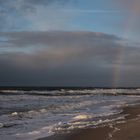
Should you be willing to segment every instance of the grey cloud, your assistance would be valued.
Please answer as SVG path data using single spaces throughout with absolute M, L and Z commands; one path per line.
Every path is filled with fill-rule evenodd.
M 51 66 L 65 64 L 71 62 L 77 61 L 77 59 L 88 62 L 86 61 L 93 58 L 95 59 L 89 61 L 96 62 L 96 58 L 100 59 L 100 56 L 104 57 L 104 61 L 111 61 L 113 60 L 113 56 L 118 49 L 123 47 L 117 42 L 121 41 L 121 39 L 120 38 L 113 35 L 103 34 L 105 33 L 87 32 L 62 32 L 59 31 L 55 32 L 24 32 L 18 33 L 20 32 L 10 33 L 1 33 L 0 35 L 5 37 L 10 38 L 6 43 L 5 48 L 7 44 L 7 49 L 10 50 L 14 49 L 15 47 L 20 48 L 17 50 L 20 50 L 21 48 L 20 55 L 16 53 L 11 53 L 10 60 L 14 61 L 18 64 L 27 64 L 29 68 L 33 63 L 33 68 L 38 67 L 38 65 L 43 66 L 47 65 Z M 30 47 L 32 47 L 32 51 L 31 53 L 25 53 L 25 49 L 28 52 L 28 51 Z M 108 49 L 110 54 L 109 56 L 108 54 Z M 21 61 L 22 59 L 22 62 L 18 62 L 16 61 Z
M 102 33 L 86 32 L 42 32 L 34 33 L 25 32 L 19 33 L 1 33 L 0 36 L 4 36 L 10 38 L 15 41 L 8 40 L 11 44 L 10 49 L 11 51 L 15 44 L 19 48 L 30 49 L 26 46 L 34 45 L 38 42 L 41 43 L 46 47 L 35 46 L 33 51 L 29 52 L 23 52 L 25 51 L 17 52 L 1 52 L 0 57 L 0 85 L 25 85 L 66 86 L 112 86 L 114 75 L 114 70 L 119 70 L 122 77 L 121 76 L 120 80 L 117 84 L 126 85 L 133 84 L 133 82 L 138 84 L 139 76 L 138 70 L 140 69 L 140 61 L 139 63 L 140 55 L 139 57 L 140 50 L 138 47 L 134 47 L 132 43 L 131 46 L 121 44 L 122 39 L 115 36 Z M 131 78 L 130 77 L 136 81 L 127 81 Z M 121 61 L 117 60 L 121 57 Z M 22 44 L 21 47 L 17 45 Z
M 58 28 L 62 23 L 62 27 L 64 23 L 71 16 L 67 14 L 67 15 L 63 12 L 58 11 L 58 9 L 61 9 L 62 7 L 67 5 L 67 3 L 72 2 L 74 2 L 74 0 L 30 0 L 12 0 L 14 1 L 8 0 L 1 0 L 0 3 L 0 30 L 3 31 L 9 31 L 9 30 L 13 31 L 30 30 L 45 30 Z
M 105 44 L 109 46 L 113 44 L 110 44 L 113 42 L 115 45 L 115 41 L 121 41 L 121 38 L 117 37 L 117 36 L 94 32 L 71 32 L 53 31 L 47 32 L 24 32 L 0 33 L 0 36 L 3 37 L 7 38 L 7 42 L 4 43 L 8 43 L 12 46 L 17 47 L 27 47 L 31 45 L 48 45 L 57 47 L 68 46 L 84 46 L 84 43 L 87 47 L 90 46 L 101 46 L 101 43 Z

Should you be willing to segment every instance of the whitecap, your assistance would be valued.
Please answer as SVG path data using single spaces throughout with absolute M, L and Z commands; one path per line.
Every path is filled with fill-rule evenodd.
M 82 120 L 94 118 L 92 117 L 94 116 L 88 115 L 82 114 L 84 115 L 78 115 L 73 118 L 75 120 Z

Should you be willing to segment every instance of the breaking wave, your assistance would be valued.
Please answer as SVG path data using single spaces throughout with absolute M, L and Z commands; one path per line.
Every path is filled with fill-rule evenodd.
M 58 134 L 63 133 L 68 133 L 76 129 L 80 129 L 92 127 L 97 127 L 97 125 L 104 125 L 104 123 L 113 121 L 115 119 L 121 120 L 125 116 L 120 115 L 121 109 L 120 107 L 128 105 L 133 104 L 139 103 L 140 97 L 140 89 L 74 89 L 44 90 L 36 89 L 38 90 L 33 89 L 29 90 L 21 89 L 15 90 L 13 89 L 5 90 L 0 89 L 0 130 L 3 140 L 16 140 L 14 139 L 23 140 L 34 140 L 43 137 L 49 136 L 58 133 Z M 125 95 L 132 95 L 130 96 L 123 96 Z
M 76 90 L 68 89 L 70 90 L 65 89 L 62 89 L 58 90 L 0 90 L 0 94 L 10 94 L 15 95 L 19 94 L 34 95 L 52 96 L 64 96 L 81 95 L 85 95 L 98 94 L 115 95 L 140 95 L 140 89 L 74 89 Z

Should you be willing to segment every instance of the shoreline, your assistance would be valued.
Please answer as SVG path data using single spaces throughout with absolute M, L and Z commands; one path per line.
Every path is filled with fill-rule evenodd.
M 126 115 L 124 119 L 117 121 L 111 122 L 104 125 L 100 125 L 96 128 L 88 128 L 84 129 L 76 130 L 68 134 L 58 134 L 43 138 L 37 139 L 38 140 L 94 140 L 92 139 L 97 140 L 140 140 L 140 105 L 134 105 L 132 106 L 122 107 L 123 110 L 120 114 Z

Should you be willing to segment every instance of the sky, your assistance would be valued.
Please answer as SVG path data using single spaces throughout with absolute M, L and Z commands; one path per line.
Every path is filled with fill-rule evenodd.
M 136 87 L 140 86 L 140 30 L 139 26 L 140 24 L 140 0 L 0 0 L 0 86 L 81 86 L 104 87 Z

